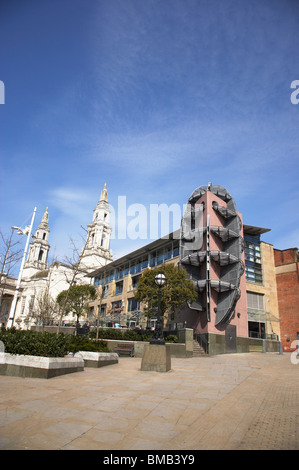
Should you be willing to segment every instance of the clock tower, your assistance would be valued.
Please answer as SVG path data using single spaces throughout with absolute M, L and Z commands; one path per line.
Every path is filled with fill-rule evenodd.
M 88 225 L 87 239 L 82 259 L 82 263 L 89 271 L 107 264 L 112 261 L 112 253 L 110 249 L 110 240 L 112 229 L 110 225 L 110 210 L 108 202 L 108 193 L 106 183 L 105 184 L 101 194 L 99 201 L 93 212 L 93 218 L 92 223 Z
M 30 244 L 29 252 L 28 257 L 24 266 L 24 277 L 30 277 L 38 271 L 44 270 L 48 268 L 48 255 L 50 247 L 48 240 L 50 231 L 49 229 L 48 220 L 49 216 L 47 207 L 45 212 L 42 218 L 41 222 L 36 230 L 35 235 L 33 235 L 33 240 Z

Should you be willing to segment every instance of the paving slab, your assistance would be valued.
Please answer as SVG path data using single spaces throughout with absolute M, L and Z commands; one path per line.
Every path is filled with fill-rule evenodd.
M 100 369 L 88 368 L 81 372 L 49 379 L 10 377 L 0 376 L 0 450 L 149 450 L 153 451 L 232 450 L 299 450 L 299 364 L 292 364 L 290 353 L 257 353 L 231 354 L 210 357 L 172 358 L 170 372 L 141 371 L 141 358 L 120 357 L 118 363 Z

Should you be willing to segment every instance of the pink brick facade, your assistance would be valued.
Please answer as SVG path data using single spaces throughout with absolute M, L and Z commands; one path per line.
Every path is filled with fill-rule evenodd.
M 224 335 L 226 330 L 227 324 L 220 325 L 216 325 L 216 316 L 215 309 L 217 308 L 218 292 L 211 288 L 211 297 L 210 320 L 208 322 L 206 312 L 195 313 L 191 311 L 183 311 L 188 324 L 202 333 L 208 333 Z M 248 327 L 247 308 L 246 289 L 245 272 L 241 277 L 240 282 L 240 286 L 241 295 L 236 305 L 235 313 L 228 324 L 236 326 L 236 337 L 248 337 Z M 203 215 L 203 226 L 207 226 L 207 216 L 210 215 L 210 226 L 224 227 L 224 220 L 222 216 L 212 208 L 212 203 L 215 202 L 222 206 L 228 205 L 225 202 L 210 191 L 206 191 L 196 204 L 204 204 L 205 209 Z M 219 237 L 211 232 L 210 243 L 210 250 L 221 251 L 223 248 L 223 243 Z M 220 267 L 218 262 L 211 260 L 211 280 L 220 280 Z M 241 259 L 245 266 L 244 250 Z M 202 250 L 206 250 L 205 238 Z M 243 227 L 240 234 L 243 238 Z M 238 212 L 241 221 L 242 219 L 241 214 Z M 205 269 L 203 265 L 202 269 Z

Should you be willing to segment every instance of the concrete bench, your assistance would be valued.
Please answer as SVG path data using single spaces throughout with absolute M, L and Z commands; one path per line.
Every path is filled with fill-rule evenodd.
M 0 353 L 0 375 L 36 378 L 43 378 L 47 379 L 61 375 L 82 371 L 84 370 L 84 362 L 82 358 L 66 357 L 54 357 L 56 358 L 38 356 L 22 355 L 17 355 L 6 353 Z
M 118 354 L 114 353 L 103 353 L 87 351 L 79 351 L 73 356 L 76 358 L 83 359 L 84 361 L 84 366 L 87 367 L 92 367 L 97 368 L 109 365 L 118 363 Z
M 122 343 L 118 343 L 116 347 L 114 348 L 114 352 L 118 354 L 119 356 L 124 355 L 130 355 L 132 358 L 134 355 L 134 344 L 132 343 L 120 342 Z

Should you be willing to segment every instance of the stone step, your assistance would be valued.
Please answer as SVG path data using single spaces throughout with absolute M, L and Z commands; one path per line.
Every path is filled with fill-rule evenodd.
M 205 356 L 206 354 L 202 346 L 195 340 L 193 340 L 193 357 Z

